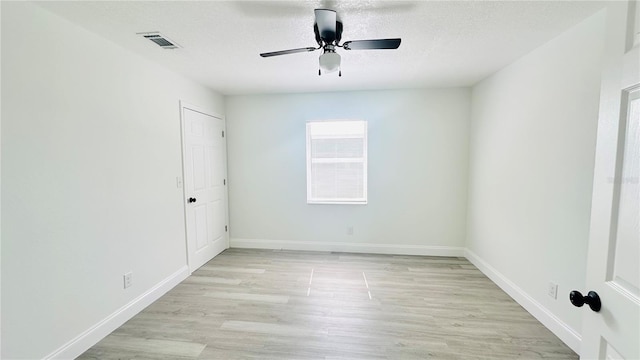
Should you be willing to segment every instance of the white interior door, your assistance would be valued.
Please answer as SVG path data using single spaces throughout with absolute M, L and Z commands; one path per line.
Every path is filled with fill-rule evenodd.
M 605 46 L 605 57 L 598 128 L 587 276 L 587 291 L 593 291 L 599 295 L 602 306 L 598 313 L 586 306 L 583 310 L 583 323 L 581 357 L 585 359 L 640 359 L 640 166 L 640 50 L 638 34 L 640 28 L 637 24 L 640 17 L 634 3 L 614 2 L 608 4 L 607 27 L 608 31 Z
M 226 176 L 225 155 L 224 121 L 220 118 L 183 106 L 182 111 L 183 156 L 186 229 L 189 266 L 191 273 L 228 247 L 226 199 Z

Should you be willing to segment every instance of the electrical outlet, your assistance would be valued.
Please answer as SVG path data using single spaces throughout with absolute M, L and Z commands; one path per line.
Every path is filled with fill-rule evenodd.
M 132 272 L 129 272 L 123 275 L 124 284 L 124 287 L 125 289 L 131 286 L 132 284 Z
M 557 293 L 558 285 L 552 282 L 549 282 L 548 287 L 548 296 L 554 299 L 557 299 Z
M 354 233 L 354 231 L 353 226 L 348 226 L 347 229 L 347 235 L 353 235 Z

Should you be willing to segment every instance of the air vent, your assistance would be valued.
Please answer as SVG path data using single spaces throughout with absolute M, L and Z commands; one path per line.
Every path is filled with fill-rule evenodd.
M 167 49 L 175 49 L 181 47 L 173 41 L 158 32 L 145 32 L 136 34 L 141 35 L 145 38 L 155 43 L 162 48 Z

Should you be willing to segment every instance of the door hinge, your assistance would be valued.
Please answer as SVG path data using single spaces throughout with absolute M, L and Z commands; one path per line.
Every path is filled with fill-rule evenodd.
M 224 131 L 222 131 L 222 137 L 226 136 L 225 135 Z
M 226 185 L 226 179 L 223 179 L 223 185 Z
M 228 226 L 226 224 L 225 226 L 225 232 L 229 231 L 228 230 Z

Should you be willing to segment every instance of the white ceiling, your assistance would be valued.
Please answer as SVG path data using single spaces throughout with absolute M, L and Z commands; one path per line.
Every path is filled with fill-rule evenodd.
M 224 94 L 275 93 L 406 88 L 469 86 L 517 59 L 602 8 L 602 2 L 588 1 L 331 1 L 119 1 L 37 2 L 43 7 L 126 48 Z M 338 50 L 342 57 L 342 78 L 335 73 L 317 76 L 319 51 L 266 58 L 260 58 L 259 53 L 316 45 L 313 29 L 315 7 L 336 9 L 344 24 L 343 41 L 381 38 L 402 37 L 402 44 L 398 50 Z M 183 47 L 176 50 L 165 50 L 135 33 L 159 31 Z

